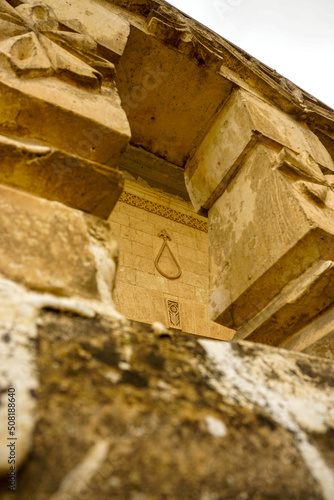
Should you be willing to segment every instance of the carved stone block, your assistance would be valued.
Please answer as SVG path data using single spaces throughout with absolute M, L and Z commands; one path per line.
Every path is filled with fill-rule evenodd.
M 59 21 L 70 29 L 87 34 L 99 44 L 99 52 L 116 64 L 125 48 L 130 29 L 130 24 L 124 15 L 119 15 L 119 10 L 110 2 L 102 4 L 102 3 L 89 0 L 58 0 L 47 0 L 43 2 L 53 9 Z M 22 0 L 27 4 L 32 3 L 32 0 Z
M 334 168 L 332 159 L 325 148 L 311 131 L 268 103 L 243 91 L 238 91 L 230 100 L 188 164 L 186 172 L 186 182 L 193 203 L 197 209 L 209 209 L 210 306 L 211 318 L 221 324 L 237 330 L 236 337 L 276 345 L 284 342 L 326 309 L 334 305 L 334 194 L 332 183 Z
M 118 247 L 112 236 L 109 223 L 93 216 L 57 203 L 48 201 L 8 187 L 0 184 L 0 274 L 5 278 L 24 285 L 28 288 L 67 297 L 78 296 L 92 300 L 100 300 L 112 303 L 111 297 L 118 258 Z
M 210 210 L 209 234 L 211 295 L 210 302 L 212 318 L 224 325 L 238 329 L 237 338 L 246 338 L 270 344 L 277 345 L 295 332 L 295 327 L 301 328 L 322 311 L 334 303 L 334 193 L 328 185 L 319 165 L 312 160 L 302 160 L 302 155 L 297 155 L 285 150 L 279 155 L 272 149 L 259 145 L 244 164 L 238 175 Z
M 102 218 L 107 219 L 121 194 L 124 181 L 121 174 L 116 170 L 55 149 L 32 141 L 10 137 L 0 135 L 0 149 L 1 155 L 0 182 L 45 198 L 63 203 L 68 206 L 82 210 Z
M 109 167 L 116 167 L 129 142 L 130 129 L 115 86 L 115 69 L 113 64 L 97 54 L 97 43 L 89 36 L 69 31 L 63 31 L 51 7 L 41 2 L 30 2 L 14 8 L 4 0 L 0 1 L 0 152 L 3 162 L 1 166 L 0 181 L 21 188 L 49 199 L 53 199 L 95 214 L 107 218 L 121 192 L 122 183 L 120 174 Z
M 188 190 L 193 204 L 196 210 L 203 208 L 208 210 L 224 191 L 229 183 L 238 172 L 246 158 L 258 144 L 265 144 L 279 152 L 284 146 L 298 153 L 307 152 L 321 165 L 329 170 L 333 171 L 333 163 L 329 154 L 319 140 L 312 132 L 289 116 L 268 103 L 248 93 L 239 90 L 233 94 L 192 158 L 187 162 L 185 178 Z
M 175 329 L 182 330 L 181 317 L 179 302 L 176 300 L 166 299 L 167 312 L 168 316 L 168 326 L 171 328 Z

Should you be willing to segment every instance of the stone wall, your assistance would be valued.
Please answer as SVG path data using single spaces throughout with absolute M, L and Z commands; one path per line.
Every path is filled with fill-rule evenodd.
M 208 245 L 207 222 L 204 217 L 197 216 L 188 203 L 130 182 L 125 183 L 125 192 L 110 216 L 111 228 L 120 246 L 120 261 L 114 297 L 116 307 L 126 318 L 146 323 L 160 322 L 168 326 L 175 327 L 187 333 L 224 340 L 229 340 L 233 337 L 234 331 L 210 321 L 208 303 Z M 162 229 L 166 230 L 171 239 L 168 244 L 181 268 L 182 274 L 178 279 L 168 279 L 157 270 L 155 262 L 164 241 L 158 236 Z M 172 275 L 177 273 L 177 267 L 166 249 L 160 259 L 160 267 Z M 167 306 L 167 300 L 179 303 L 180 325 L 171 324 Z
M 215 125 L 224 101 L 233 89 L 242 111 L 237 127 L 246 121 L 244 144 L 231 121 L 226 122 L 227 134 L 212 141 L 213 147 L 235 144 L 223 138 L 231 136 L 245 149 L 218 156 L 229 161 L 227 177 L 219 168 L 204 208 L 212 211 L 216 197 L 232 191 L 226 183 L 240 180 L 242 164 L 253 147 L 255 159 L 259 149 L 276 161 L 266 163 L 266 176 L 283 187 L 282 197 L 272 197 L 276 189 L 262 188 L 263 174 L 253 179 L 259 205 L 259 228 L 263 219 L 261 195 L 277 198 L 286 208 L 286 191 L 296 204 L 289 221 L 299 221 L 300 208 L 321 217 L 326 227 L 304 243 L 305 260 L 314 249 L 312 272 L 272 303 L 259 304 L 259 295 L 231 275 L 231 284 L 246 289 L 242 302 L 254 310 L 230 310 L 237 322 L 259 310 L 255 319 L 260 325 L 269 318 L 285 338 L 293 313 L 313 314 L 317 325 L 304 323 L 303 339 L 293 336 L 294 347 L 306 346 L 304 334 L 322 351 L 331 340 L 334 264 L 333 247 L 334 167 L 325 150 L 312 160 L 314 139 L 300 123 L 292 136 L 300 112 L 317 111 L 297 88 L 283 98 L 274 74 L 261 77 L 261 66 L 158 0 L 90 2 L 47 0 L 47 4 L 0 0 L 0 468 L 0 500 L 112 500 L 263 500 L 267 499 L 332 500 L 334 491 L 333 436 L 333 362 L 247 342 L 219 342 L 191 336 L 231 339 L 233 332 L 208 321 L 207 221 L 194 213 L 187 203 L 128 182 L 109 223 L 108 217 L 123 190 L 120 161 L 132 137 L 129 164 L 146 154 L 146 171 L 156 167 L 155 176 L 171 181 L 169 187 L 179 191 L 181 170 L 186 167 L 190 190 L 209 186 L 201 173 L 214 165 L 204 142 L 209 122 Z M 268 298 L 293 277 L 296 267 L 295 240 L 279 273 L 280 253 L 273 261 L 278 282 L 263 280 Z M 229 235 L 219 220 L 233 224 L 232 208 L 217 216 L 211 211 L 210 239 L 220 260 Z M 247 235 L 233 261 L 244 278 L 251 278 L 240 266 L 240 259 L 251 247 L 256 258 L 248 264 L 252 272 L 267 253 L 265 244 L 259 253 Z M 235 193 L 234 214 L 248 214 L 249 202 L 240 198 L 246 194 L 243 183 Z M 330 133 L 331 115 L 322 122 L 313 114 L 314 127 Z M 130 320 L 116 312 L 112 296 L 118 267 L 116 305 Z M 261 92 L 281 108 L 280 112 L 254 95 Z M 276 117 L 288 137 L 277 137 Z M 269 233 L 275 250 L 276 225 L 271 224 Z M 186 334 L 165 329 L 161 322 L 183 330 Z M 184 164 L 195 152 L 198 165 Z M 230 273 L 226 260 L 221 268 L 210 270 Z M 202 142 L 205 158 L 197 153 Z M 283 221 L 287 210 L 277 211 Z M 241 228 L 238 219 L 232 229 Z

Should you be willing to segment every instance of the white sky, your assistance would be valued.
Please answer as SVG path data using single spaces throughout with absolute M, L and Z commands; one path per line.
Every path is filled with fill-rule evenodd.
M 168 2 L 197 20 L 272 68 L 334 109 L 334 0 L 168 0 Z

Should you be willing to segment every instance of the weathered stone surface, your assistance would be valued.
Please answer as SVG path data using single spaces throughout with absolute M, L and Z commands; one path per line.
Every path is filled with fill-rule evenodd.
M 277 346 L 295 332 L 296 325 L 301 328 L 333 302 L 334 294 L 332 283 L 333 241 L 333 193 L 327 186 L 323 186 L 328 195 L 326 203 L 307 196 L 303 189 L 299 190 L 301 182 L 283 174 L 274 164 L 281 165 L 275 151 L 264 146 L 258 146 L 253 154 L 245 162 L 239 174 L 210 210 L 209 225 L 211 308 L 212 317 L 223 324 L 239 329 L 239 338 L 247 337 Z M 314 186 L 321 187 L 320 181 L 313 179 Z
M 131 123 L 133 134 L 133 145 L 144 148 L 152 153 L 183 165 L 198 146 L 220 107 L 214 105 L 212 98 L 215 94 L 221 106 L 233 88 L 242 88 L 268 100 L 286 113 L 294 117 L 301 123 L 308 125 L 333 152 L 334 114 L 331 109 L 264 64 L 162 0 L 148 0 L 137 2 L 130 2 L 122 0 L 113 0 L 102 6 L 116 11 L 121 7 L 121 15 L 125 17 L 130 25 L 130 33 L 125 50 L 118 66 L 118 86 Z M 158 62 L 160 63 L 156 75 L 172 70 L 166 81 L 159 88 L 151 89 L 157 79 L 148 81 L 149 74 L 146 69 L 154 71 Z M 62 5 L 61 1 L 49 0 L 50 3 Z M 182 144 L 177 139 L 181 133 L 184 140 Z M 71 0 L 69 9 L 73 9 L 74 0 Z M 166 145 L 164 139 L 167 133 L 169 141 Z M 161 129 L 164 122 L 165 128 L 161 135 Z M 207 98 L 207 107 L 203 104 Z M 159 143 L 158 137 L 164 141 Z
M 279 150 L 286 147 L 299 154 L 307 152 L 313 159 L 330 172 L 334 172 L 333 162 L 328 152 L 314 134 L 305 127 L 273 106 L 249 93 L 242 91 L 237 91 L 231 97 L 218 116 L 214 124 L 193 156 L 186 165 L 186 184 L 194 207 L 198 210 L 202 208 L 209 209 L 221 195 L 242 166 L 246 157 L 259 144 L 268 144 L 274 149 Z
M 320 105 L 318 109 L 302 91 L 158 0 L 113 0 L 123 11 L 102 0 L 26 2 L 0 0 L 0 153 L 2 161 L 0 181 L 105 217 L 111 205 L 119 194 L 118 174 L 113 185 L 108 185 L 104 165 L 116 165 L 129 141 L 130 129 L 118 95 L 113 62 L 119 62 L 117 84 L 134 132 L 133 144 L 182 168 L 198 147 L 218 113 L 218 126 L 188 165 L 189 186 L 199 183 L 204 192 L 192 194 L 198 208 L 211 208 L 211 237 L 216 245 L 212 272 L 218 269 L 212 305 L 217 316 L 239 327 L 239 335 L 270 343 L 284 342 L 299 327 L 319 326 L 324 334 L 316 343 L 330 339 L 329 324 L 334 299 L 333 278 L 333 165 L 327 152 L 301 121 L 305 120 L 329 140 L 333 133 L 333 114 Z M 17 486 L 17 500 L 61 500 L 79 498 L 139 500 L 189 498 L 202 500 L 286 498 L 332 500 L 334 489 L 333 434 L 333 363 L 243 343 L 228 344 L 201 342 L 168 333 L 160 324 L 151 328 L 130 323 L 113 311 L 112 292 L 117 262 L 117 247 L 111 236 L 109 224 L 78 211 L 0 185 L 0 417 L 1 429 L 7 429 L 7 387 L 17 390 L 18 453 L 16 465 L 21 468 Z M 8 471 L 6 436 L 1 433 L 0 473 Z M 236 85 L 251 93 L 236 92 L 225 115 L 218 111 Z M 0 497 L 8 499 L 7 477 L 0 486 Z M 196 311 L 195 324 L 203 323 L 203 306 Z M 280 107 L 280 111 L 262 100 L 260 93 Z M 314 341 L 312 328 L 301 344 L 307 349 L 306 339 Z M 228 290 L 219 281 L 222 276 L 231 282 Z M 188 273 L 189 282 L 198 283 L 198 276 Z M 135 283 L 147 283 L 138 272 Z M 59 183 L 54 178 L 66 166 Z
M 121 194 L 124 181 L 121 174 L 117 170 L 86 160 L 81 157 L 58 151 L 53 148 L 31 141 L 13 137 L 0 136 L 1 165 L 0 172 L 0 182 L 18 188 L 47 199 L 61 202 L 71 207 L 79 209 L 102 218 L 107 219 Z
M 227 98 L 232 88 L 232 83 L 221 77 L 204 65 L 200 65 L 197 60 L 191 61 L 183 54 L 178 51 L 169 49 L 159 40 L 136 28 L 132 28 L 123 56 L 117 66 L 116 80 L 123 106 L 128 117 L 132 133 L 131 143 L 148 151 L 178 166 L 183 167 L 190 153 L 200 140 L 210 123 L 217 109 L 217 105 Z
M 19 468 L 31 449 L 33 432 L 36 421 L 37 404 L 36 395 L 38 387 L 38 373 L 36 359 L 37 328 L 36 323 L 36 308 L 31 304 L 26 303 L 24 290 L 15 284 L 0 278 L 0 414 L 0 475 L 6 475 L 9 471 L 8 458 L 14 459 L 13 466 Z M 14 442 L 15 447 L 14 454 L 10 457 L 9 442 Z M 8 399 L 9 394 L 14 396 L 14 401 L 10 406 Z M 13 441 L 7 438 L 15 438 Z
M 16 500 L 111 499 L 143 499 L 184 498 L 206 500 L 285 498 L 331 500 L 334 486 L 333 437 L 334 416 L 333 399 L 334 370 L 331 362 L 271 348 L 243 343 L 232 344 L 203 341 L 199 344 L 193 338 L 168 333 L 159 327 L 145 327 L 122 320 L 116 321 L 106 317 L 85 318 L 56 311 L 45 311 L 40 314 L 38 321 L 38 364 L 40 376 L 40 388 L 37 394 L 38 407 L 32 452 L 18 476 Z M 5 477 L 1 487 L 2 498 L 6 499 L 7 484 Z
M 113 288 L 118 256 L 118 247 L 112 236 L 109 223 L 87 214 L 69 208 L 56 202 L 50 202 L 14 189 L 0 185 L 0 274 L 6 278 L 25 285 L 29 288 L 52 293 L 63 296 L 80 296 L 90 299 L 100 300 L 112 304 L 111 292 Z
M 107 88 L 97 95 L 93 95 L 82 89 L 76 88 L 64 82 L 51 78 L 47 79 L 19 80 L 2 75 L 0 70 L 0 105 L 1 111 L 0 126 L 4 132 L 40 142 L 64 151 L 94 161 L 112 166 L 116 165 L 129 140 L 130 132 L 125 116 L 120 106 L 120 102 L 115 89 Z
M 72 33 L 62 31 L 55 15 L 50 7 L 40 2 L 20 6 L 15 9 L 3 0 L 0 6 L 0 17 L 2 25 L 2 32 L 0 42 L 0 105 L 1 113 L 0 126 L 3 131 L 42 143 L 93 161 L 116 166 L 129 141 L 130 131 L 126 116 L 121 107 L 120 100 L 114 84 L 114 65 L 98 55 L 96 42 L 84 34 Z
M 237 330 L 236 339 L 246 339 L 278 346 L 334 304 L 333 269 L 334 256 L 333 251 L 334 193 L 332 186 L 333 162 L 328 152 L 312 132 L 268 103 L 242 91 L 237 91 L 229 100 L 193 157 L 187 164 L 186 181 L 193 204 L 199 210 L 209 208 L 210 297 L 211 318 L 221 324 Z
M 124 15 L 124 11 L 119 15 L 119 8 L 117 11 L 114 6 L 106 2 L 102 3 L 95 0 L 82 0 L 78 2 L 75 0 L 46 0 L 45 4 L 49 5 L 53 9 L 61 23 L 77 32 L 81 32 L 93 38 L 99 45 L 99 50 L 102 54 L 113 62 L 117 62 L 122 54 L 126 44 L 130 29 L 129 22 Z M 33 3 L 35 0 L 24 0 L 25 3 Z

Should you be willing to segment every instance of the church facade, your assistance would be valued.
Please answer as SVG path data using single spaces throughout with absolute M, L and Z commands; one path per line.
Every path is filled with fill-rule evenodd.
M 131 1 L 49 0 L 42 2 L 1 0 L 0 5 L 0 145 L 2 164 L 0 179 L 4 203 L 2 227 L 2 275 L 15 283 L 61 297 L 81 296 L 113 308 L 129 319 L 149 324 L 159 321 L 172 329 L 201 337 L 224 340 L 243 339 L 294 350 L 331 356 L 334 310 L 334 221 L 333 110 L 221 37 L 160 0 Z

